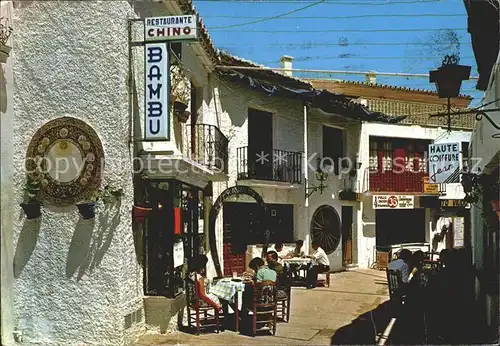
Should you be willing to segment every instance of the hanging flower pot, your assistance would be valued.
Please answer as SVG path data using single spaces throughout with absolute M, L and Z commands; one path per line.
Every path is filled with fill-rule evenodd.
M 41 202 L 37 200 L 30 200 L 32 201 L 21 203 L 20 205 L 22 208 L 28 220 L 29 219 L 36 219 L 40 217 L 41 215 Z
M 92 202 L 88 202 L 86 203 L 80 203 L 76 205 L 78 209 L 80 214 L 84 220 L 91 219 L 95 217 L 95 209 L 96 203 Z
M 11 49 L 11 47 L 6 45 L 0 44 L 0 63 L 6 63 L 10 53 Z
M 152 210 L 152 208 L 136 206 L 134 204 L 133 209 L 133 216 L 136 221 L 140 222 L 144 222 L 144 220 L 149 214 Z

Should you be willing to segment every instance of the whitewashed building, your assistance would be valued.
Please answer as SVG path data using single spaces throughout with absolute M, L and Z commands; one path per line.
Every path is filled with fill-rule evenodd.
M 352 263 L 364 268 L 381 265 L 377 250 L 383 253 L 403 243 L 414 243 L 425 250 L 433 250 L 437 252 L 446 247 L 470 246 L 469 221 L 469 214 L 463 199 L 465 195 L 460 182 L 436 186 L 431 190 L 425 187 L 424 179 L 429 179 L 428 162 L 428 146 L 432 143 L 459 143 L 461 155 L 467 156 L 468 144 L 474 122 L 473 114 L 465 114 L 452 123 L 452 131 L 448 133 L 445 118 L 428 118 L 432 114 L 443 113 L 447 100 L 439 99 L 436 92 L 377 84 L 375 72 L 366 76 L 366 83 L 335 80 L 311 80 L 315 89 L 325 89 L 335 93 L 341 93 L 366 106 L 371 111 L 379 111 L 391 116 L 407 116 L 404 120 L 396 124 L 362 123 L 359 137 L 358 160 L 360 164 L 360 172 L 356 185 L 357 191 L 361 196 L 352 234 Z M 457 226 L 464 225 L 465 237 L 454 236 L 450 223 L 454 223 L 458 217 Z M 471 101 L 471 97 L 461 96 L 452 101 L 457 107 L 466 108 Z M 391 198 L 406 201 L 389 207 L 386 202 Z M 451 232 L 442 232 L 443 224 Z M 398 161 L 403 169 L 397 171 Z
M 476 197 L 472 206 L 472 262 L 475 268 L 475 293 L 479 308 L 478 321 L 484 338 L 484 343 L 498 343 L 499 337 L 499 279 L 500 275 L 499 258 L 499 232 L 500 208 L 499 204 L 500 136 L 500 13 L 500 1 L 482 2 L 464 1 L 468 16 L 468 31 L 470 35 L 478 68 L 479 78 L 476 89 L 484 91 L 484 96 L 481 102 L 483 113 L 479 112 L 470 143 L 469 156 L 472 169 L 471 173 L 477 178 L 470 186 L 470 193 L 472 197 Z

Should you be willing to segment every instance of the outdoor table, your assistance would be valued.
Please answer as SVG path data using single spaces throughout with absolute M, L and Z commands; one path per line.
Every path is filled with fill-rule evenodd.
M 235 307 L 235 326 L 236 332 L 238 332 L 239 326 L 239 310 L 241 310 L 242 295 L 246 285 L 243 278 L 236 278 L 242 281 L 232 281 L 232 278 L 223 278 L 210 288 L 210 293 L 215 295 L 220 298 L 231 303 L 234 303 Z
M 302 269 L 307 270 L 308 268 L 312 263 L 312 259 L 308 258 L 305 258 L 296 257 L 292 258 L 287 258 L 282 260 L 284 266 L 288 266 L 293 273 L 296 278 L 300 278 L 299 271 Z

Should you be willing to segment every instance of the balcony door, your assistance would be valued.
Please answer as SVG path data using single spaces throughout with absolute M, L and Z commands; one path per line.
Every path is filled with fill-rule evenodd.
M 393 166 L 392 164 L 393 169 L 395 185 L 395 191 L 406 191 L 406 148 L 408 144 L 405 140 L 395 140 L 393 145 L 394 149 L 393 156 Z
M 273 149 L 272 126 L 272 114 L 264 111 L 255 110 L 250 108 L 248 111 L 248 169 L 249 175 L 257 179 L 268 180 L 273 180 Z

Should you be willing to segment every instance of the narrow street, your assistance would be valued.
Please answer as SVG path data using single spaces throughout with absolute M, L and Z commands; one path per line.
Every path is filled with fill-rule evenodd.
M 337 273 L 331 275 L 331 284 L 329 288 L 323 287 L 310 290 L 299 287 L 292 288 L 292 300 L 291 319 L 289 323 L 278 323 L 276 337 L 261 334 L 254 338 L 228 331 L 217 334 L 208 331 L 197 336 L 191 333 L 179 332 L 163 335 L 157 335 L 145 334 L 135 345 L 171 345 L 180 344 L 185 345 L 206 344 L 281 344 L 285 345 L 296 344 L 322 345 L 339 344 L 376 344 L 376 333 L 383 333 L 391 318 L 389 308 L 385 271 L 381 271 L 365 269 L 356 270 Z

